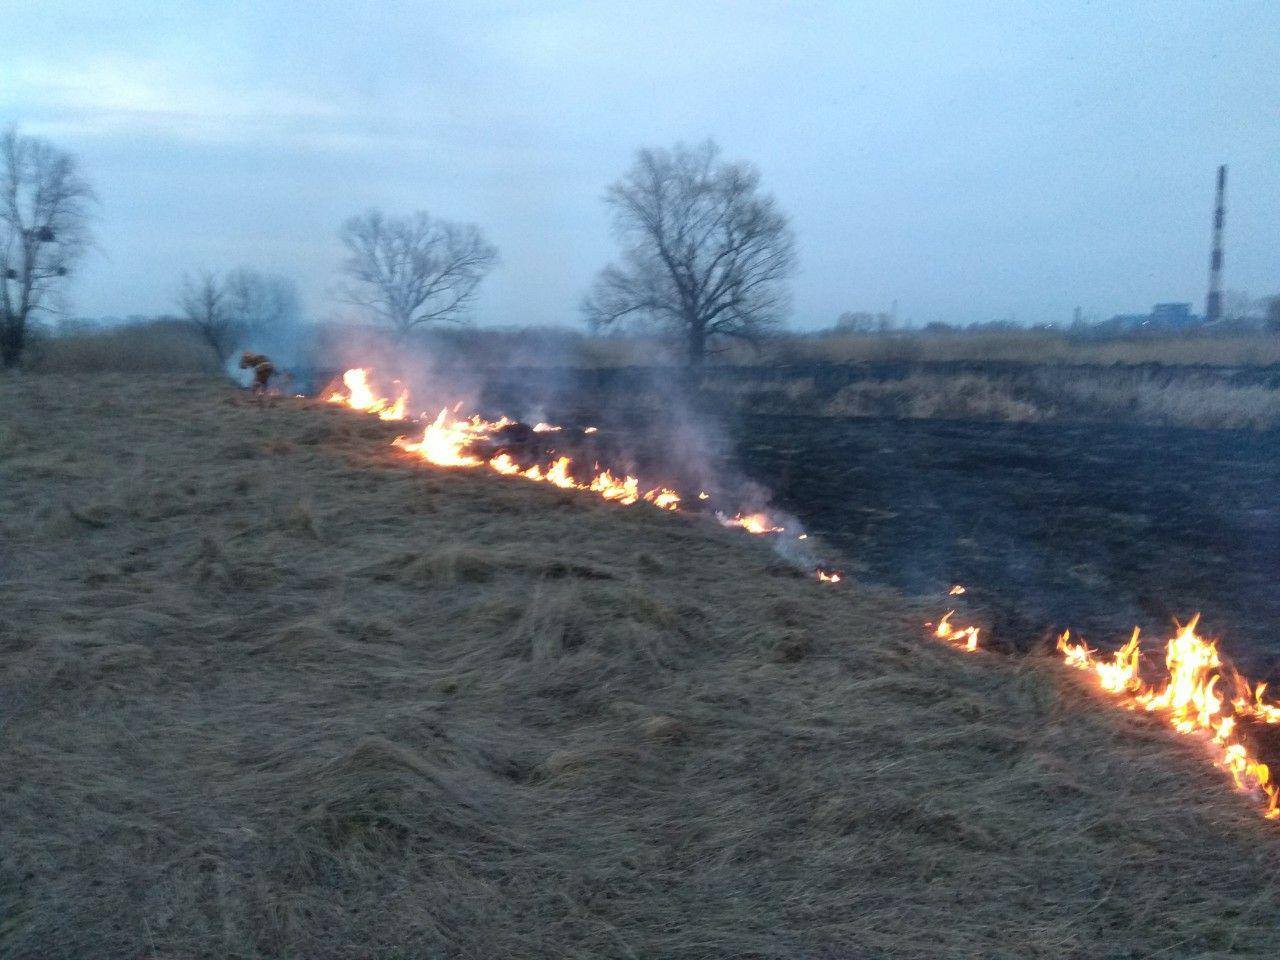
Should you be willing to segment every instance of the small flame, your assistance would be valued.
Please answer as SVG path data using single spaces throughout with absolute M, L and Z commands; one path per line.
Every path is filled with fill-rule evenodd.
M 818 581 L 830 583 L 839 583 L 843 580 L 841 574 L 837 572 L 827 572 L 820 569 L 817 572 Z
M 974 652 L 978 650 L 980 630 L 977 626 L 956 627 L 949 621 L 956 611 L 951 609 L 940 620 L 934 630 L 934 636 L 966 652 Z
M 532 427 L 533 431 L 537 433 L 552 432 L 558 432 L 564 429 L 563 427 L 543 422 L 539 422 Z
M 774 523 L 767 514 L 760 512 L 744 515 L 740 513 L 732 517 L 728 517 L 723 514 L 717 513 L 717 518 L 722 525 L 728 527 L 739 527 L 752 534 L 759 535 L 784 532 L 785 528 Z
M 952 596 L 961 595 L 966 593 L 965 587 L 959 584 L 954 585 L 947 593 Z
M 343 372 L 342 381 L 345 391 L 333 387 L 326 398 L 328 402 L 345 406 L 358 411 L 375 414 L 387 422 L 406 419 L 409 391 L 402 386 L 395 400 L 377 394 L 368 382 L 368 371 L 363 368 L 354 368 Z

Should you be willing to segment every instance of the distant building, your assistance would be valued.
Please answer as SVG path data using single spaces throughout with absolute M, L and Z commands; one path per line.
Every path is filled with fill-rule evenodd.
M 1122 331 L 1145 329 L 1161 329 L 1168 330 L 1187 329 L 1204 323 L 1203 316 L 1191 313 L 1191 303 L 1171 302 L 1154 304 L 1149 314 L 1118 314 L 1100 324 L 1101 328 Z
M 1152 325 L 1167 327 L 1187 327 L 1200 323 L 1202 318 L 1192 313 L 1190 303 L 1158 303 L 1153 306 L 1150 315 L 1150 321 Z

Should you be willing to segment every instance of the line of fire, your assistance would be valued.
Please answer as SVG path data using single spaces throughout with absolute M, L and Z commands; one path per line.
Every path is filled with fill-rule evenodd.
M 736 507 L 726 511 L 705 489 L 690 494 L 662 484 L 651 484 L 600 463 L 599 429 L 539 422 L 531 425 L 503 416 L 488 420 L 457 405 L 443 407 L 435 414 L 412 415 L 410 390 L 397 382 L 384 391 L 367 368 L 352 368 L 320 394 L 329 403 L 386 420 L 421 425 L 419 437 L 398 436 L 392 443 L 407 455 L 440 468 L 487 469 L 500 475 L 582 492 L 622 506 L 647 505 L 658 509 L 710 515 L 719 523 L 756 536 L 803 541 L 807 534 L 789 528 L 765 510 Z M 1139 630 L 1111 654 L 1096 650 L 1066 629 L 1057 637 L 1055 650 L 1062 664 L 1089 676 L 1098 693 L 1119 708 L 1149 714 L 1201 744 L 1211 762 L 1224 771 L 1235 789 L 1255 800 L 1266 819 L 1280 821 L 1280 788 L 1262 755 L 1280 753 L 1280 702 L 1267 697 L 1267 684 L 1251 681 L 1236 670 L 1218 648 L 1218 641 L 1198 634 L 1199 614 L 1194 615 L 1164 645 L 1163 666 L 1143 662 Z M 974 623 L 959 624 L 954 607 L 926 626 L 934 638 L 968 655 L 983 652 L 981 627 Z M 841 584 L 845 576 L 837 569 L 805 559 L 806 571 L 823 583 Z M 948 591 L 953 600 L 968 592 L 959 583 Z

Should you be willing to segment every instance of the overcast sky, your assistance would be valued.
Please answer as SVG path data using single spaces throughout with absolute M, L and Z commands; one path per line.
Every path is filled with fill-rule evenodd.
M 477 222 L 503 257 L 474 312 L 480 323 L 577 322 L 579 297 L 614 251 L 600 195 L 640 148 L 715 137 L 729 157 L 753 160 L 795 224 L 802 267 L 794 282 L 796 327 L 828 325 L 843 309 L 888 309 L 914 321 L 1066 321 L 1077 304 L 1099 315 L 1144 310 L 1156 300 L 1204 301 L 1215 165 L 1229 163 L 1226 286 L 1259 295 L 1280 292 L 1280 3 L 1178 0 L 1043 3 L 739 2 L 238 2 L 1 0 L 0 119 L 79 153 L 102 198 L 99 243 L 71 291 L 76 314 L 123 314 L 168 311 L 183 271 L 249 265 L 296 277 L 312 314 L 328 315 L 342 218 L 371 205 Z

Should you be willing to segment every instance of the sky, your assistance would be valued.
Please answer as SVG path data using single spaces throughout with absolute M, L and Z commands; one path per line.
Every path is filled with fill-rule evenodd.
M 100 196 L 97 245 L 69 289 L 74 314 L 119 315 L 171 312 L 183 272 L 245 265 L 294 277 L 312 316 L 337 316 L 338 227 L 345 218 L 372 206 L 478 223 L 502 256 L 472 312 L 477 324 L 577 324 L 580 296 L 616 252 L 602 195 L 642 148 L 715 138 L 728 158 L 751 160 L 794 224 L 801 267 L 793 282 L 794 328 L 828 327 L 845 310 L 889 310 L 912 322 L 1068 322 L 1076 305 L 1101 318 L 1171 300 L 1204 304 L 1215 166 L 1229 164 L 1225 287 L 1259 296 L 1280 292 L 1280 4 L 1267 0 L 1111 0 L 1107 2 L 749 2 L 407 2 L 114 0 L 110 3 L 0 0 L 6 52 L 0 59 L 0 121 L 77 153 Z

